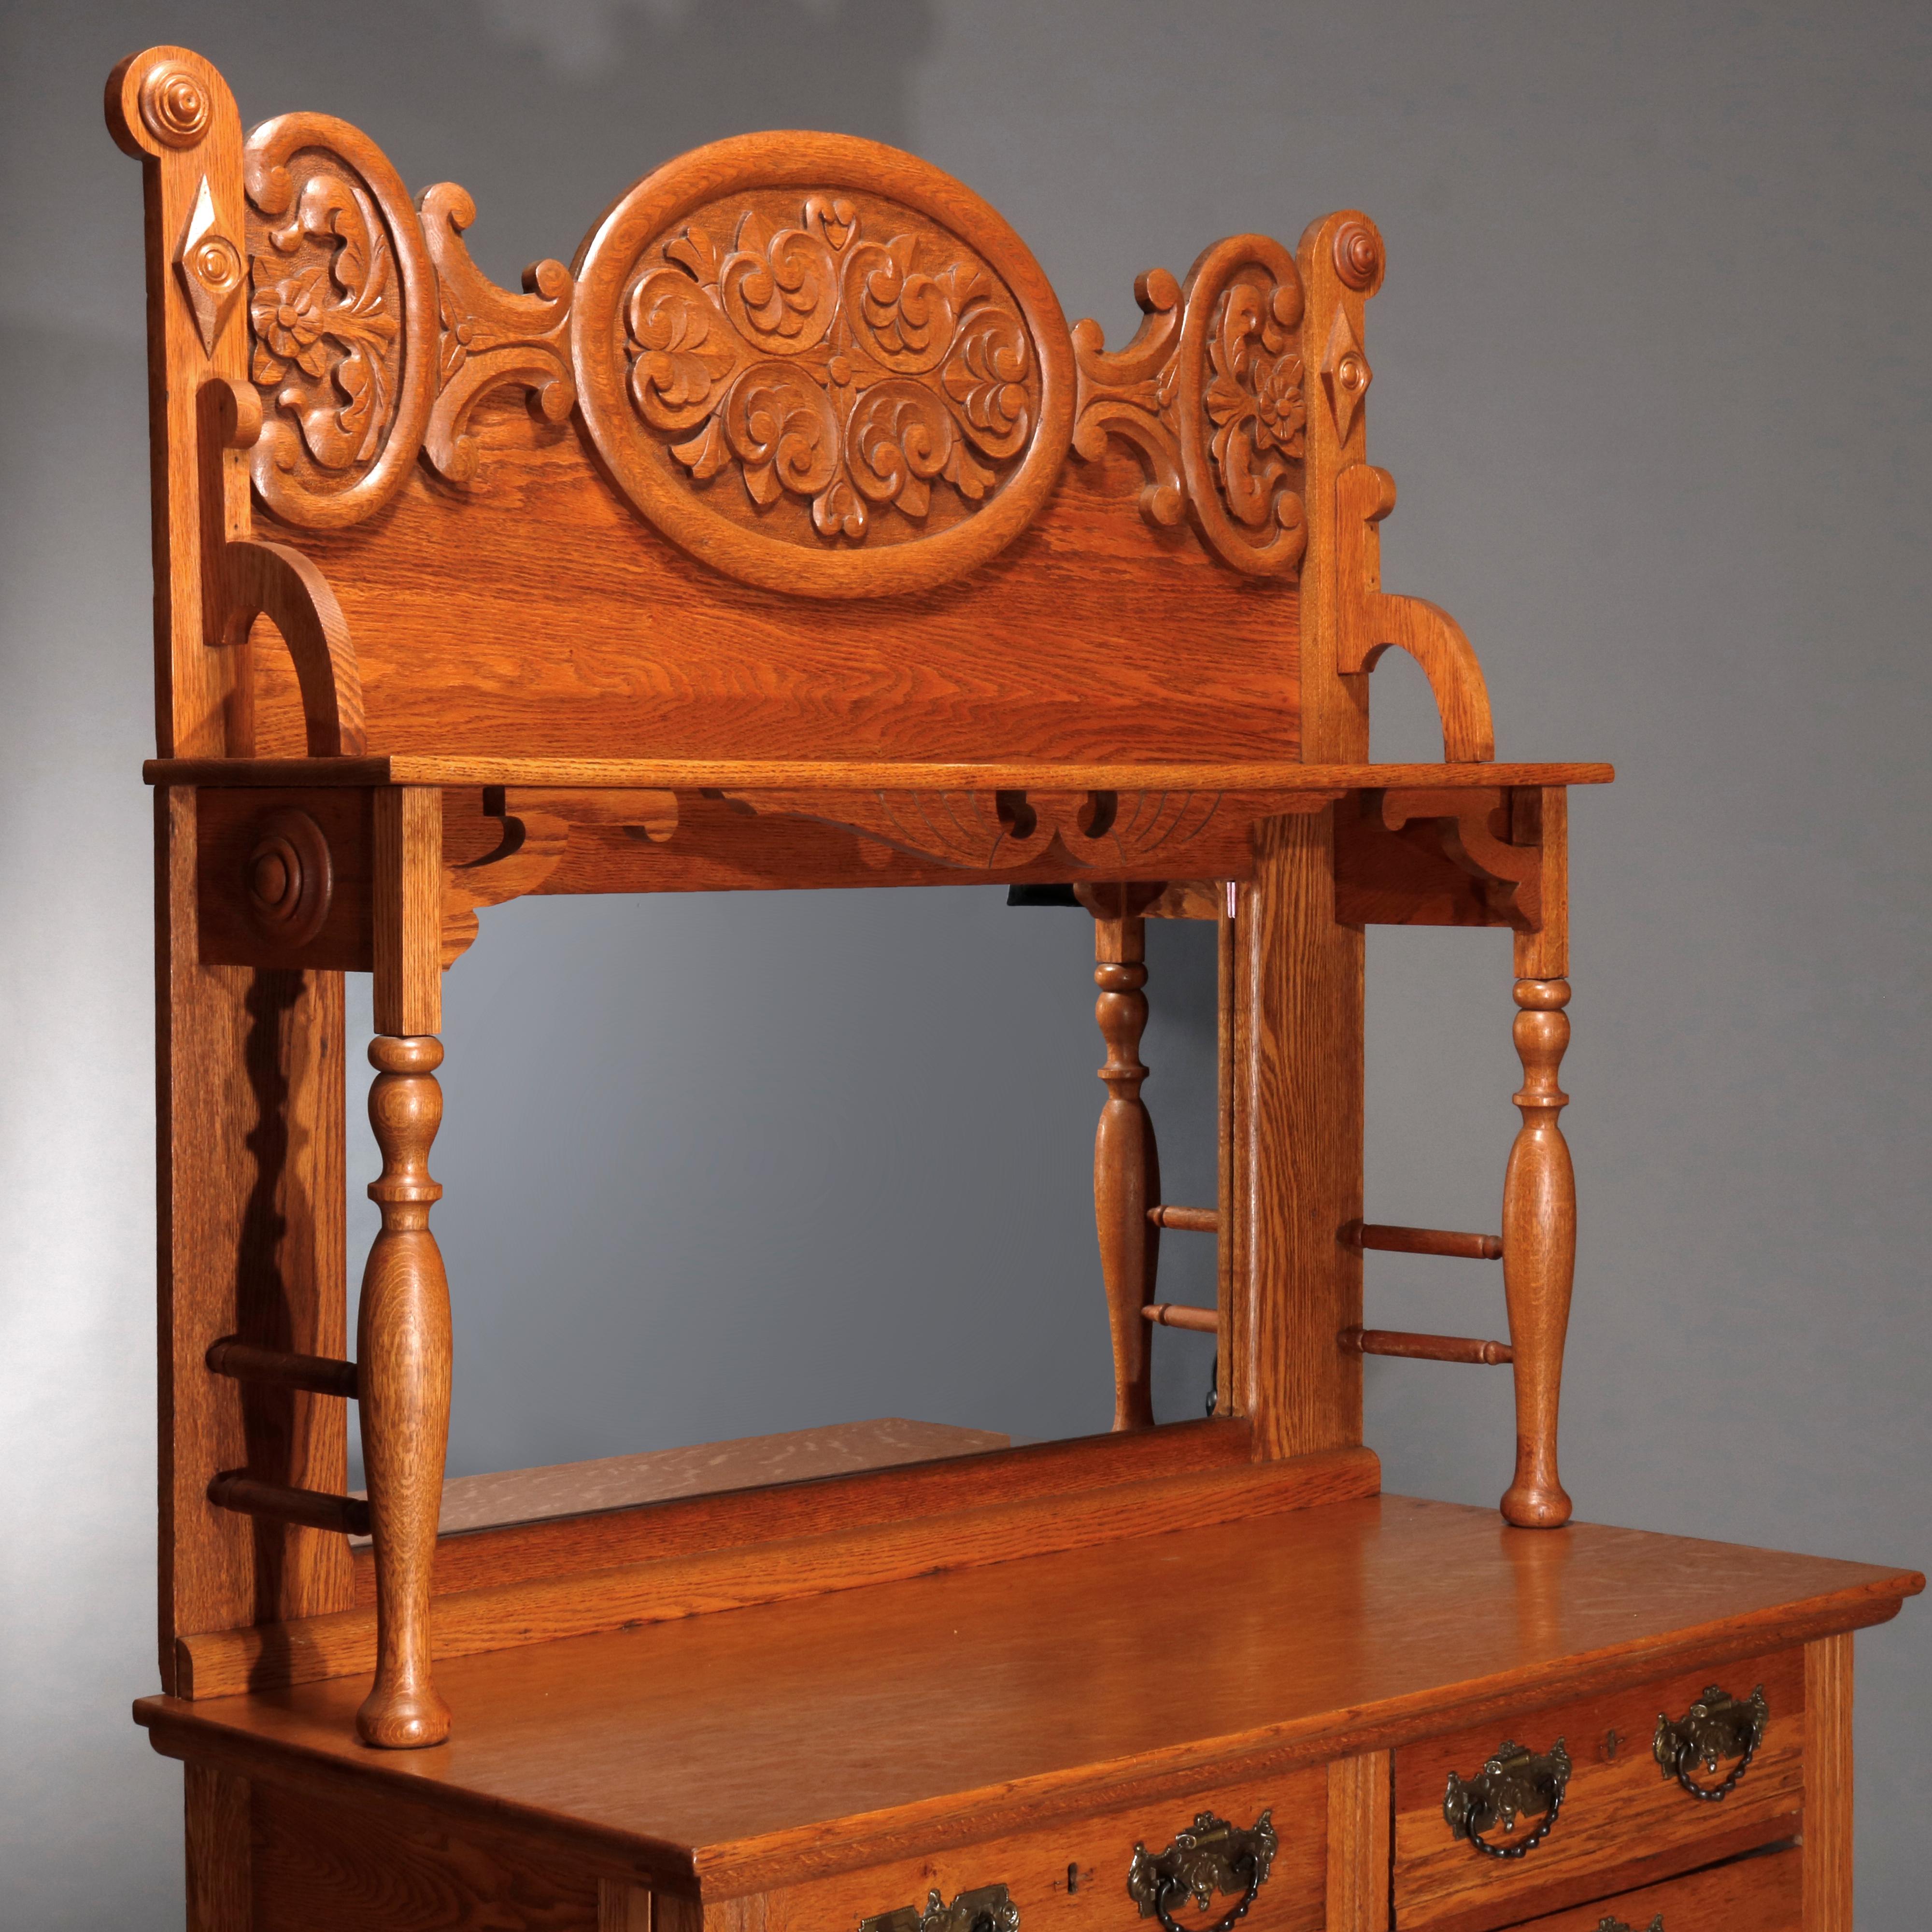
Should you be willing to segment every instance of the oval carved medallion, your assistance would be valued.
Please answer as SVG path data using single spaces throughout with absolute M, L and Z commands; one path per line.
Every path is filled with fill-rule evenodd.
M 760 134 L 722 142 L 670 162 L 625 196 L 589 238 L 580 258 L 572 343 L 582 412 L 601 455 L 638 509 L 684 548 L 718 570 L 770 589 L 834 598 L 890 595 L 944 582 L 985 562 L 1019 533 L 1049 494 L 1070 441 L 1074 387 L 1072 346 L 1058 302 L 1024 245 L 992 208 L 940 171 L 896 150 L 843 136 Z

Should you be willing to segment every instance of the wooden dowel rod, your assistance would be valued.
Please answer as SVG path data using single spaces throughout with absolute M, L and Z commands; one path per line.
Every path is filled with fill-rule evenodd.
M 369 1505 L 362 1499 L 264 1481 L 237 1473 L 217 1475 L 208 1484 L 208 1498 L 216 1506 L 236 1512 L 293 1522 L 318 1529 L 358 1536 L 370 1534 Z
M 1342 1330 L 1338 1339 L 1342 1348 L 1352 1353 L 1491 1365 L 1509 1364 L 1514 1361 L 1513 1351 L 1508 1344 L 1485 1340 L 1400 1331 L 1384 1331 L 1351 1327 Z
M 1148 1304 L 1139 1310 L 1144 1319 L 1156 1324 L 1212 1334 L 1218 1330 L 1218 1314 L 1215 1310 L 1174 1304 Z
M 1366 1250 L 1490 1260 L 1501 1260 L 1504 1252 L 1501 1238 L 1492 1235 L 1382 1224 L 1354 1223 L 1349 1232 L 1353 1244 Z
M 264 1383 L 352 1400 L 358 1395 L 358 1370 L 353 1362 L 289 1352 L 249 1344 L 230 1338 L 215 1342 L 207 1352 L 207 1365 L 212 1372 L 236 1379 Z
M 1156 1226 L 1176 1230 L 1219 1233 L 1221 1220 L 1217 1209 L 1160 1205 L 1148 1209 L 1148 1218 Z

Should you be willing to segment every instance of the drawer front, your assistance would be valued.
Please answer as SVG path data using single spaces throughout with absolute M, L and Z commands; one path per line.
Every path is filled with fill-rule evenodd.
M 1622 1891 L 1798 1834 L 1802 1799 L 1804 1673 L 1802 1650 L 1702 1669 L 1623 1691 L 1508 1715 L 1471 1730 L 1400 1750 L 1396 1756 L 1394 1899 L 1400 1932 L 1427 1926 L 1446 1932 L 1478 1932 Z M 1680 1721 L 1712 1685 L 1742 1703 L 1761 1685 L 1768 1715 L 1748 1770 L 1719 1800 L 1690 1796 L 1652 1754 L 1660 1714 Z M 1540 1842 L 1520 1850 L 1546 1820 L 1525 1809 L 1511 1829 L 1478 1822 L 1480 1838 L 1520 1855 L 1494 1857 L 1454 1832 L 1444 1808 L 1451 1774 L 1470 1785 L 1506 1740 L 1539 1756 L 1530 1773 L 1547 1777 L 1550 1754 L 1561 1740 L 1570 1762 L 1559 1813 Z M 1722 1784 L 1738 1760 L 1722 1754 L 1715 1773 L 1693 1766 L 1693 1780 L 1712 1787 Z M 1500 1788 L 1494 1775 L 1474 1787 L 1478 1796 Z
M 1513 1932 L 1604 1932 L 1605 1923 L 1636 1932 L 1802 1932 L 1802 1852 L 1795 1848 L 1748 1856 L 1735 1862 L 1536 1919 Z
M 857 1932 L 864 1922 L 910 1910 L 881 1932 L 910 1932 L 935 1892 L 943 1907 L 986 1888 L 1004 1885 L 1018 1916 L 1016 1932 L 1162 1932 L 1157 1917 L 1143 1915 L 1127 1886 L 1138 1845 L 1156 1858 L 1205 1810 L 1246 1831 L 1268 1812 L 1276 1844 L 1267 1875 L 1240 1926 L 1240 1932 L 1321 1932 L 1325 1903 L 1327 1771 L 1318 1766 L 1261 1780 L 1064 1821 L 1050 1827 L 800 1884 L 706 1911 L 706 1927 L 727 1922 L 760 1932 Z M 1169 1913 L 1184 1932 L 1204 1932 L 1242 1903 L 1243 1891 L 1214 1891 L 1205 1910 L 1190 1900 Z M 968 1913 L 956 1932 L 975 1932 Z

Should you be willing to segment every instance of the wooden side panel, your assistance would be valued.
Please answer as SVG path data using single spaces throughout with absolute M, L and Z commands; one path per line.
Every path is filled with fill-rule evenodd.
M 1624 1691 L 1500 1718 L 1492 1723 L 1403 1748 L 1396 1754 L 1394 1901 L 1401 1927 L 1478 1932 L 1712 1863 L 1742 1850 L 1797 1837 L 1805 1789 L 1806 1685 L 1802 1653 L 1796 1650 L 1699 1668 Z M 1472 1779 L 1506 1739 L 1539 1753 L 1562 1740 L 1574 1765 L 1559 1818 L 1544 1841 L 1520 1860 L 1489 1858 L 1453 1835 L 1442 1811 L 1448 1774 Z M 1661 1772 L 1650 1748 L 1660 1713 L 1676 1719 L 1713 1682 L 1742 1698 L 1762 1683 L 1771 1713 L 1765 1736 L 1746 1774 L 1720 1802 L 1698 1801 Z
M 1325 1932 L 1388 1932 L 1390 1916 L 1391 1847 L 1392 1763 L 1390 1753 L 1382 1751 L 1335 1761 L 1328 1767 L 1328 1833 Z
M 535 425 L 518 400 L 485 416 L 488 491 L 465 496 L 416 470 L 383 515 L 340 532 L 262 527 L 311 556 L 331 580 L 356 643 L 372 747 L 503 754 L 960 757 L 1298 756 L 1296 589 L 1292 580 L 1249 578 L 1211 555 L 1192 531 L 1150 526 L 1136 507 L 1142 480 L 1136 459 L 1117 444 L 1094 463 L 1072 459 L 1036 525 L 986 567 L 925 595 L 826 604 L 761 590 L 698 564 L 645 522 L 596 473 L 574 426 Z
M 1269 1875 L 1242 1925 L 1254 1932 L 1321 1932 L 1324 1909 L 1327 1771 L 1314 1766 L 1259 1780 L 1069 1820 L 1039 1832 L 946 1850 L 706 1906 L 704 1932 L 844 1932 L 860 1920 L 910 1906 L 923 1912 L 931 1891 L 949 1903 L 962 1892 L 998 1883 L 1007 1886 L 1025 1932 L 1126 1932 L 1142 1924 L 1126 1894 L 1126 1882 L 1137 1845 L 1158 1854 L 1204 1810 L 1246 1828 L 1268 1811 L 1279 1844 Z M 1214 1909 L 1217 1917 L 1239 1900 L 1217 1894 Z M 1198 1916 L 1190 1904 L 1182 1916 L 1184 1924 Z
M 1806 1726 L 1803 1876 L 1804 1932 L 1854 1932 L 1853 1634 L 1847 1632 L 1812 1642 L 1804 1649 Z
M 251 1787 L 248 1778 L 192 1762 L 184 1767 L 187 1932 L 252 1932 L 250 1826 Z
M 1334 914 L 1333 807 L 1317 815 L 1282 818 L 1258 827 L 1254 882 L 1242 890 L 1236 926 L 1232 1210 L 1235 1310 L 1232 1386 L 1254 1429 L 1257 1458 L 1289 1456 L 1360 1442 L 1362 1424 L 1361 1360 L 1338 1346 L 1340 1330 L 1361 1323 L 1361 1257 L 1342 1232 L 1363 1214 L 1364 942 L 1360 929 L 1338 925 Z
M 598 1880 L 562 1852 L 547 1858 L 478 1834 L 460 1832 L 419 1814 L 405 1815 L 372 1791 L 369 1803 L 352 1806 L 257 1784 L 254 1802 L 253 1932 L 605 1932 L 599 1918 Z
M 351 1600 L 349 1550 L 341 1537 L 216 1510 L 206 1499 L 206 1484 L 220 1471 L 244 1468 L 269 1480 L 339 1492 L 346 1484 L 346 1414 L 340 1400 L 236 1383 L 208 1371 L 206 1348 L 227 1334 L 276 1348 L 340 1358 L 346 1352 L 343 1012 L 340 974 L 201 966 L 196 948 L 195 791 L 177 787 L 157 792 L 158 1056 L 161 1666 L 164 1684 L 173 1682 L 180 1636 L 335 1610 Z

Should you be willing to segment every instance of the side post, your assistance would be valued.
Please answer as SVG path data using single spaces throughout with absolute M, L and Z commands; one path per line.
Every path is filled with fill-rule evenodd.
M 375 795 L 374 1036 L 368 1054 L 377 1072 L 369 1095 L 370 1117 L 384 1160 L 381 1177 L 368 1188 L 382 1219 L 365 1268 L 358 1323 L 361 1420 L 376 1578 L 378 1660 L 374 1687 L 358 1712 L 358 1730 L 367 1743 L 396 1749 L 435 1745 L 448 1736 L 451 1714 L 432 1684 L 428 1608 L 448 1425 L 452 1354 L 449 1300 L 442 1260 L 428 1221 L 442 1190 L 428 1173 L 428 1156 L 441 1118 L 440 966 L 441 798 L 434 788 L 400 788 Z
M 1516 935 L 1513 1036 L 1525 1077 L 1514 1100 L 1522 1119 L 1506 1167 L 1502 1212 L 1504 1282 L 1514 1366 L 1517 1447 L 1514 1478 L 1500 1504 L 1504 1518 L 1520 1527 L 1556 1528 L 1569 1521 L 1573 1506 L 1559 1480 L 1557 1450 L 1560 1388 L 1574 1271 L 1577 1214 L 1574 1169 L 1558 1118 L 1568 1099 L 1558 1083 L 1562 1061 L 1570 1037 L 1567 938 L 1567 794 L 1558 788 L 1512 795 L 1514 842 L 1540 845 L 1543 856 L 1539 928 Z
M 1106 884 L 1078 889 L 1095 921 L 1096 1016 L 1108 1051 L 1099 1076 L 1108 1090 L 1096 1132 L 1094 1162 L 1096 1218 L 1113 1348 L 1116 1431 L 1151 1426 L 1151 1336 L 1141 1309 L 1154 1297 L 1160 1232 L 1147 1211 L 1160 1203 L 1158 1156 L 1153 1124 L 1140 1093 L 1148 1072 L 1138 1050 L 1148 1018 L 1144 910 L 1162 890 L 1160 885 Z

